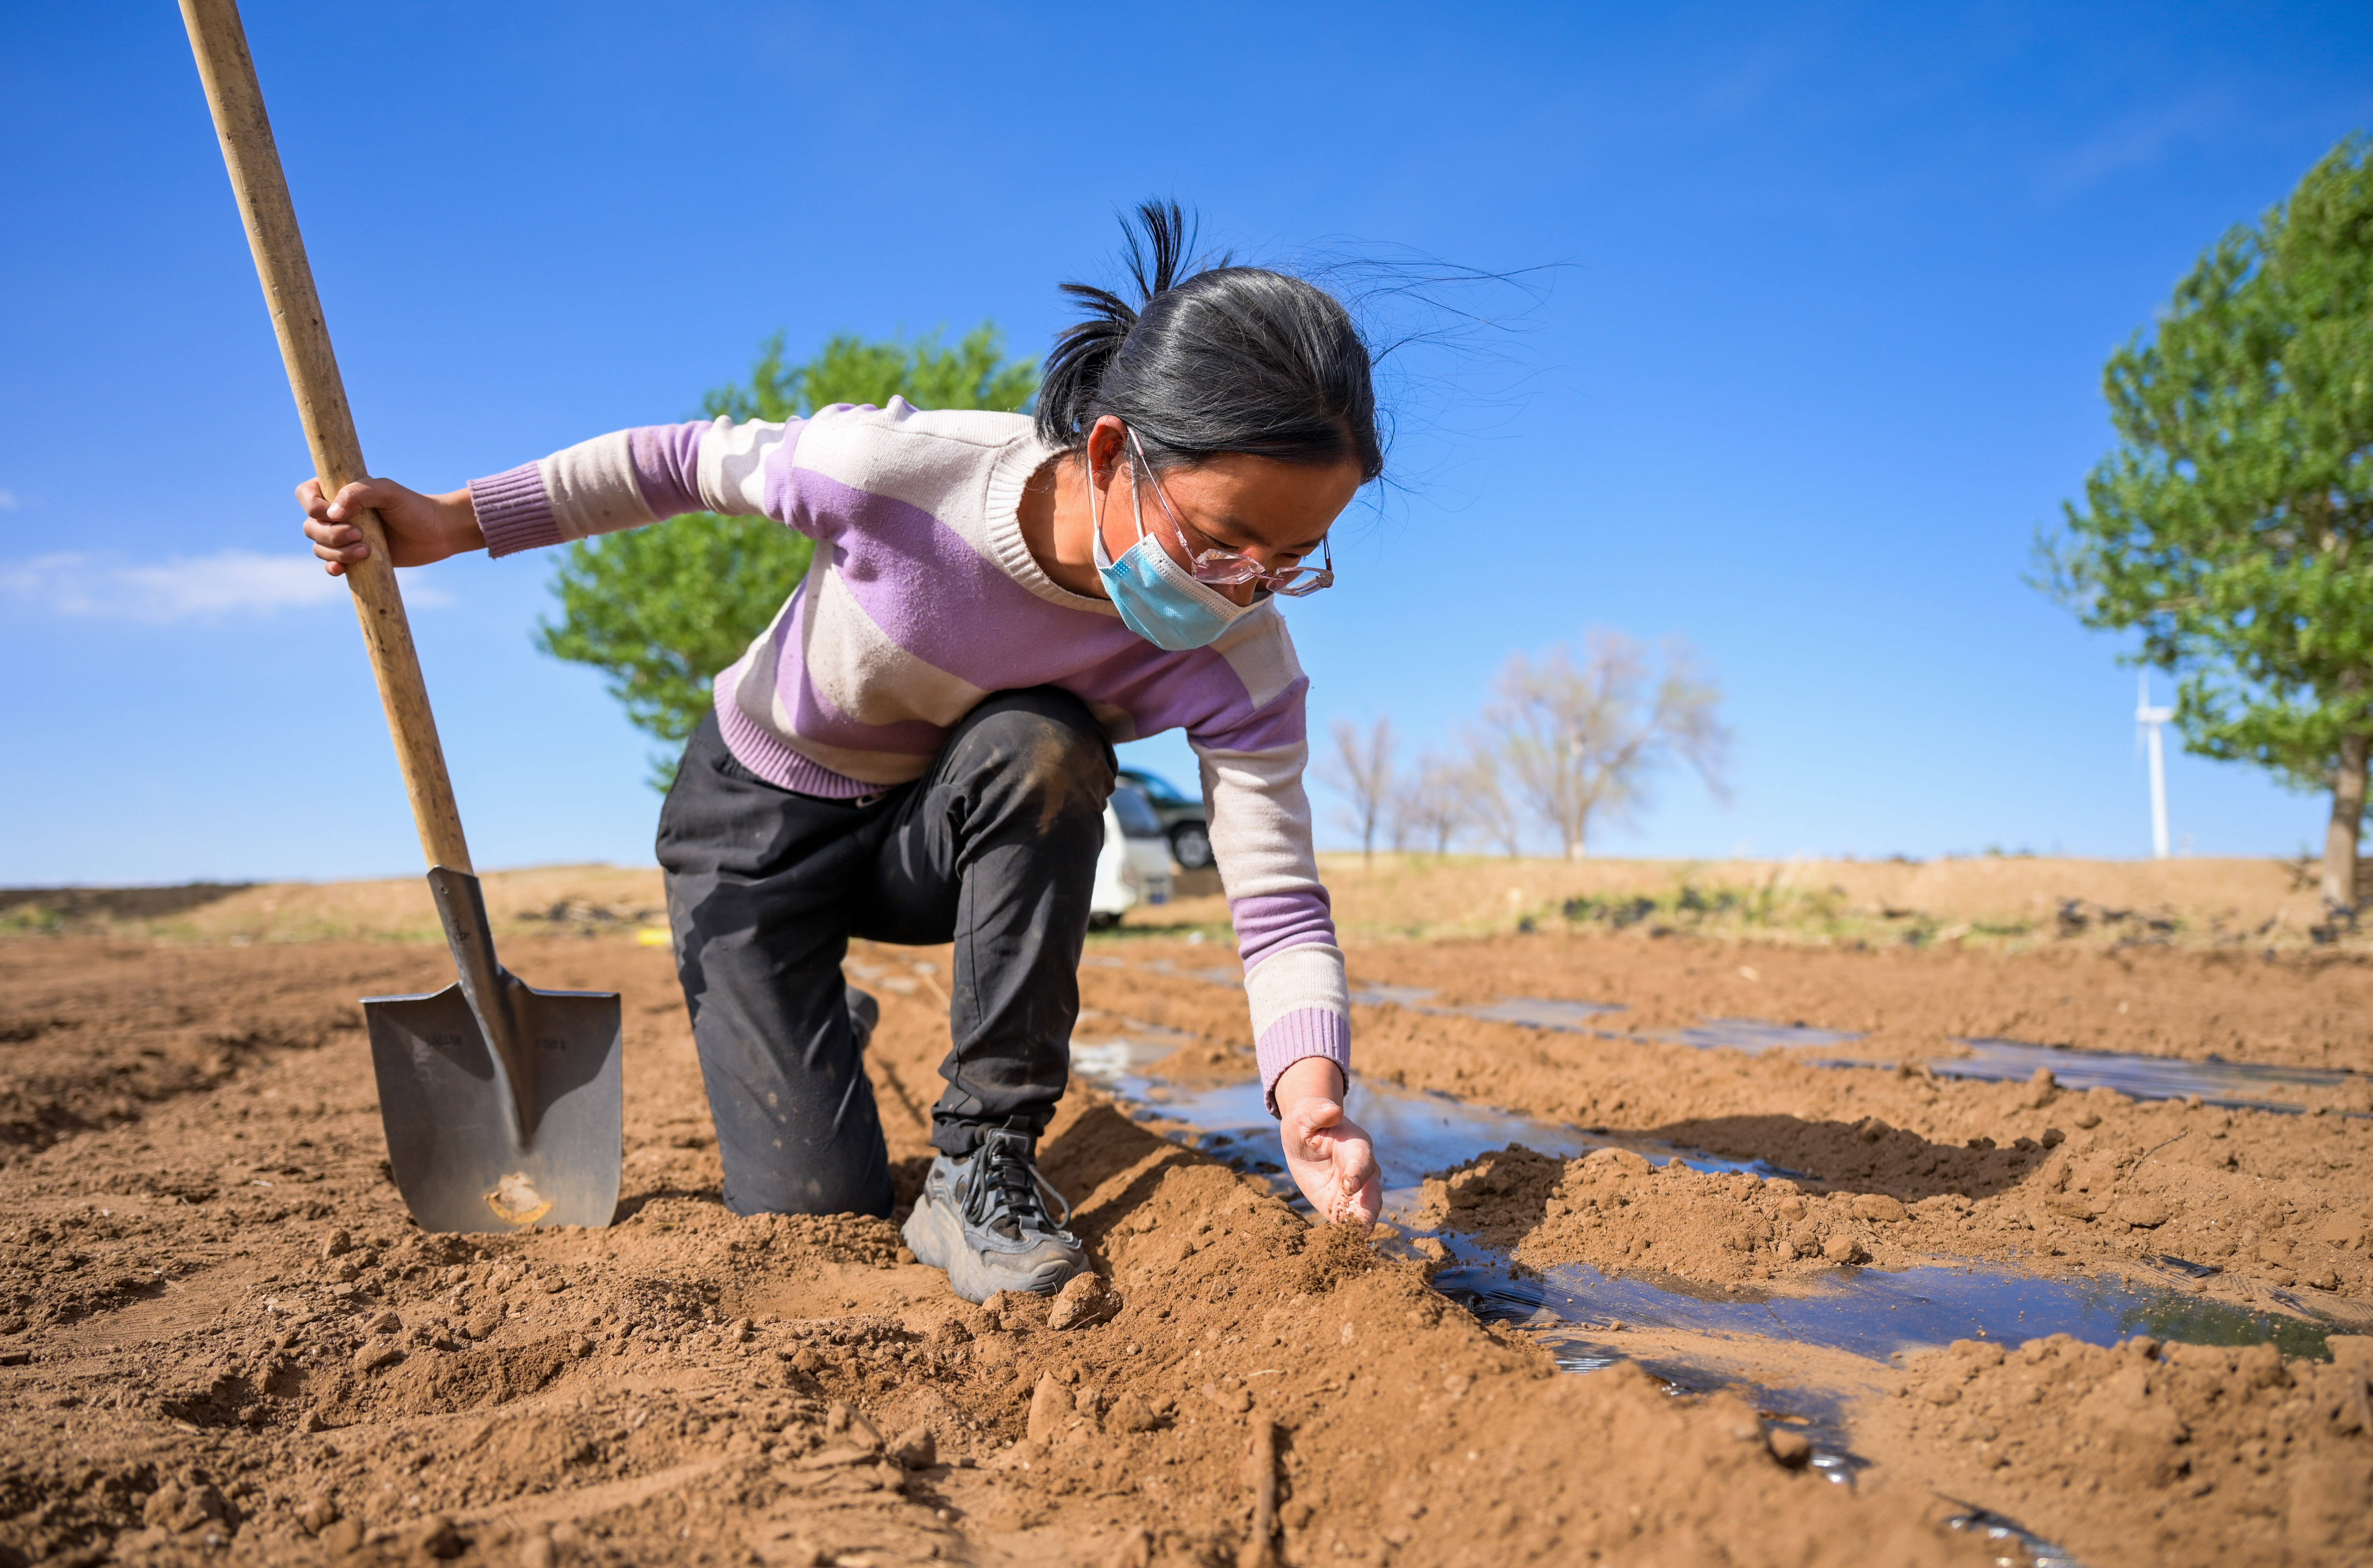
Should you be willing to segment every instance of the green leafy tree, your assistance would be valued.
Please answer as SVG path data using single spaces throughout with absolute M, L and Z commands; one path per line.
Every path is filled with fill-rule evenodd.
M 2176 723 L 2190 751 L 2265 766 L 2293 788 L 2331 794 L 2321 892 L 2330 908 L 2353 918 L 2373 714 L 2373 172 L 2362 135 L 2335 147 L 2260 225 L 2229 231 L 2180 284 L 2155 328 L 2141 331 L 2108 363 L 2105 387 L 2121 444 L 2088 477 L 2084 505 L 2067 505 L 2062 531 L 2038 540 L 2039 579 L 2096 629 L 2140 632 L 2142 647 L 2127 660 L 2180 675 Z
M 711 682 L 763 632 L 809 569 L 813 541 L 771 519 L 696 512 L 663 524 L 571 543 L 563 554 L 553 582 L 560 620 L 540 621 L 536 645 L 550 656 L 599 668 L 633 724 L 666 743 L 682 743 L 709 709 Z M 767 341 L 747 383 L 713 389 L 702 399 L 707 416 L 784 421 L 839 403 L 886 405 L 894 394 L 921 408 L 1021 409 L 1038 384 L 1036 364 L 1005 360 L 995 327 L 985 324 L 948 347 L 935 335 L 878 342 L 837 334 L 812 360 L 787 366 L 780 333 Z M 662 789 L 673 775 L 672 751 L 654 757 L 654 782 Z

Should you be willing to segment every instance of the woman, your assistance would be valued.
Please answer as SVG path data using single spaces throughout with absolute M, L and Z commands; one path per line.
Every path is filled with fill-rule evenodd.
M 1342 958 L 1312 852 L 1304 769 L 1306 688 L 1276 599 L 1329 587 L 1328 528 L 1382 463 L 1368 352 L 1342 305 L 1304 280 L 1227 265 L 1180 277 L 1186 237 L 1178 208 L 1144 205 L 1128 248 L 1140 303 L 1071 283 L 1087 317 L 1060 334 L 1031 415 L 841 406 L 788 424 L 694 424 L 619 431 L 439 496 L 370 479 L 325 500 L 314 481 L 298 487 L 315 552 L 335 575 L 367 553 L 351 515 L 376 506 L 398 566 L 483 548 L 498 556 L 701 510 L 769 516 L 817 541 L 808 577 L 740 662 L 715 679 L 715 709 L 692 738 L 661 814 L 659 842 L 677 956 L 734 1213 L 889 1213 L 893 1201 L 883 1138 L 861 1059 L 876 1010 L 840 977 L 848 939 L 955 946 L 951 1048 L 934 1115 L 935 1160 L 905 1236 L 971 1302 L 1001 1289 L 1053 1292 L 1085 1265 L 1081 1247 L 1044 1204 L 1034 1153 L 1065 1086 L 1103 809 L 1116 780 L 1112 743 L 1183 726 L 1200 761 L 1213 847 L 1239 938 L 1259 1063 L 1290 1171 L 1323 1216 L 1373 1222 L 1380 1201 L 1369 1138 L 1345 1113 L 1350 1024 Z

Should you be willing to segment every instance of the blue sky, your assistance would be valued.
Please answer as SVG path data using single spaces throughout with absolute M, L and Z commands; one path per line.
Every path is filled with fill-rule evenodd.
M 1738 743 L 1730 805 L 1677 778 L 1610 854 L 1936 854 L 1997 845 L 2110 856 L 2145 853 L 2148 819 L 2120 649 L 2022 584 L 2030 540 L 2107 447 L 2098 368 L 2223 228 L 2258 215 L 2344 134 L 2373 124 L 2373 15 L 2360 6 L 1056 7 L 345 4 L 251 4 L 247 20 L 368 454 L 378 472 L 443 489 L 607 429 L 691 415 L 703 389 L 744 373 L 759 340 L 996 322 L 1034 355 L 1063 319 L 1056 283 L 1109 276 L 1117 209 L 1173 193 L 1252 260 L 1399 247 L 1487 269 L 1554 265 L 1540 300 L 1476 353 L 1411 357 L 1399 394 L 1398 487 L 1340 529 L 1338 588 L 1292 607 L 1316 726 L 1387 713 L 1414 741 L 1444 738 L 1479 706 L 1502 661 L 1598 626 L 1692 639 L 1723 681 Z M 306 575 L 287 492 L 308 463 L 177 16 L 163 6 L 6 6 L 0 16 L 0 885 L 403 873 L 417 853 L 344 591 Z M 649 750 L 587 672 L 532 652 L 549 562 L 455 562 L 412 577 L 415 625 L 480 864 L 649 859 Z M 2175 834 L 2200 854 L 2289 853 L 2320 838 L 2321 806 L 2242 770 L 2180 757 L 2170 766 Z M 1184 745 L 1160 739 L 1131 749 L 1184 779 Z

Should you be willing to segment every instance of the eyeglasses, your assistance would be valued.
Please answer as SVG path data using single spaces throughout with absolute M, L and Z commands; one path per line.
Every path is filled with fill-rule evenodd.
M 1239 552 L 1214 544 L 1185 522 L 1172 503 L 1143 451 L 1134 429 L 1128 431 L 1131 448 L 1189 557 L 1188 570 L 1198 582 L 1215 587 L 1235 587 L 1249 584 L 1259 589 L 1288 597 L 1303 597 L 1332 586 L 1336 578 L 1331 566 L 1331 541 L 1322 538 L 1322 565 L 1270 570 Z M 1210 544 L 1210 548 L 1197 550 L 1197 540 Z

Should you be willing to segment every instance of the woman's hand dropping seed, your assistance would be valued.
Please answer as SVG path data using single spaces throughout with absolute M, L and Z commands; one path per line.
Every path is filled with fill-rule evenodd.
M 1381 1211 L 1381 1175 L 1368 1133 L 1344 1113 L 1341 1074 L 1331 1061 L 1313 1056 L 1293 1063 L 1279 1079 L 1275 1092 L 1281 1109 L 1280 1138 L 1287 1165 L 1301 1190 L 1315 1211 L 1332 1223 L 1374 1224 Z

